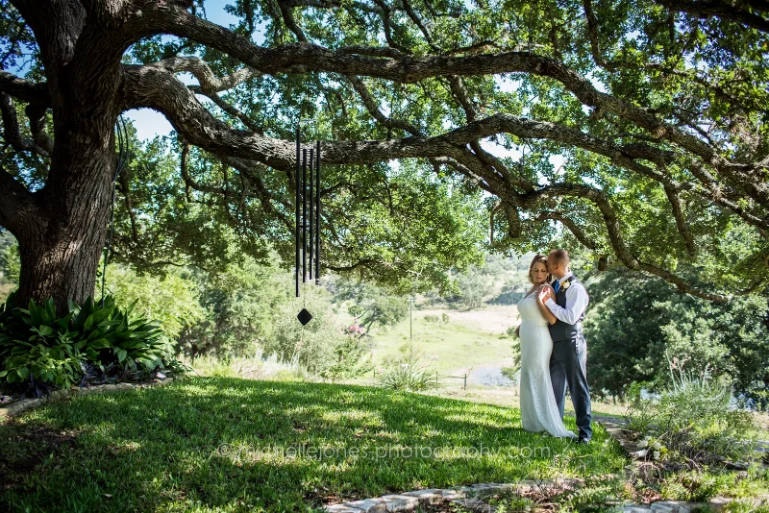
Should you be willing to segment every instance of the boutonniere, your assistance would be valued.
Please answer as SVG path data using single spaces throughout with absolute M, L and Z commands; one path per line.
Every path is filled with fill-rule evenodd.
M 561 290 L 565 290 L 569 288 L 571 284 L 571 282 L 567 280 L 568 281 L 563 282 L 560 287 Z

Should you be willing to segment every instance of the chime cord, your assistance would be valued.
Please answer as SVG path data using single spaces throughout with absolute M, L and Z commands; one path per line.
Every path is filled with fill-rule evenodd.
M 114 215 L 115 209 L 116 187 L 118 177 L 124 167 L 127 160 L 129 139 L 125 121 L 122 115 L 121 115 L 116 126 L 118 149 L 117 163 L 115 172 L 112 183 L 113 187 L 112 193 L 111 204 L 110 224 L 107 244 L 104 251 L 101 290 L 101 305 L 103 308 L 105 301 L 105 292 L 106 270 L 111 248 L 114 232 Z

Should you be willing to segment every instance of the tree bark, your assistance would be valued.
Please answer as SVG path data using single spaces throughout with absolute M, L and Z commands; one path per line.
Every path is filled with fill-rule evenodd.
M 69 300 L 80 303 L 93 294 L 98 265 L 107 234 L 112 184 L 115 169 L 114 128 L 118 115 L 118 94 L 121 75 L 120 59 L 127 42 L 111 25 L 110 20 L 122 3 L 116 0 L 89 7 L 95 11 L 88 13 L 80 2 L 68 0 L 41 5 L 23 0 L 13 1 L 35 34 L 47 78 L 47 97 L 38 94 L 35 99 L 52 109 L 55 135 L 47 180 L 43 189 L 17 198 L 19 204 L 13 209 L 0 209 L 0 217 L 18 240 L 21 259 L 21 272 L 16 304 L 24 306 L 31 300 L 41 303 L 52 297 L 59 314 L 65 314 Z M 12 188 L 7 175 L 0 185 Z
M 16 297 L 16 306 L 24 306 L 31 300 L 41 303 L 50 298 L 54 299 L 58 313 L 63 315 L 67 310 L 67 301 L 71 299 L 81 305 L 87 297 L 94 295 L 96 273 L 104 240 L 106 221 L 101 218 L 102 223 L 95 219 L 83 219 L 82 222 L 74 223 L 31 234 L 25 234 L 19 241 L 21 268 L 19 288 Z
M 44 204 L 36 223 L 32 223 L 16 234 L 19 244 L 21 267 L 19 287 L 16 298 L 17 305 L 24 306 L 31 300 L 41 303 L 52 297 L 60 315 L 66 312 L 69 299 L 81 304 L 94 293 L 97 269 L 107 233 L 111 192 L 111 171 L 114 167 L 112 153 L 91 150 L 60 166 L 79 171 L 70 173 L 70 178 L 57 186 L 43 189 L 37 200 L 44 199 Z

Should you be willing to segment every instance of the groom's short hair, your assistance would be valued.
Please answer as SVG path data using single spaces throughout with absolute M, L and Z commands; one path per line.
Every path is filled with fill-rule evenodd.
M 569 255 L 567 251 L 559 248 L 554 250 L 549 253 L 548 259 L 552 261 L 552 263 L 556 264 L 560 264 L 569 265 L 570 261 Z

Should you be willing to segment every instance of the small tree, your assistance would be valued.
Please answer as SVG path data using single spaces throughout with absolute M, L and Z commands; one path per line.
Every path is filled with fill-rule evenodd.
M 471 268 L 464 273 L 460 274 L 457 278 L 458 297 L 460 302 L 468 309 L 473 309 L 481 307 L 485 299 L 491 296 L 494 291 L 494 277 L 488 275 L 475 268 Z
M 327 367 L 320 371 L 320 376 L 333 382 L 344 379 L 352 379 L 363 375 L 373 369 L 374 365 L 367 345 L 363 339 L 363 333 L 360 331 L 352 331 L 348 328 L 341 341 L 337 343 L 333 349 L 333 353 L 334 357 Z M 368 354 L 368 358 L 364 357 Z
M 405 297 L 394 295 L 387 289 L 365 281 L 355 281 L 348 279 L 339 279 L 335 285 L 335 301 L 342 301 L 349 302 L 348 312 L 356 318 L 358 323 L 365 328 L 365 332 L 369 335 L 374 325 L 386 326 L 395 325 L 404 319 L 408 313 L 408 304 Z

